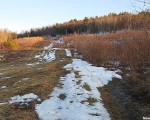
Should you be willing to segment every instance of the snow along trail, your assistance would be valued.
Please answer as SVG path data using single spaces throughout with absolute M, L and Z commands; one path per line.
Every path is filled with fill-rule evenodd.
M 64 43 L 60 40 L 57 41 L 52 42 L 50 45 L 49 45 L 45 47 L 44 46 L 44 51 L 43 52 L 38 54 L 38 55 L 35 56 L 35 58 L 41 60 L 39 61 L 46 60 L 48 62 L 50 62 L 56 59 L 56 58 L 55 54 L 57 50 L 63 50 L 63 49 L 57 48 L 52 48 L 55 46 L 53 45 L 62 44 Z M 64 49 L 66 51 L 66 56 L 68 57 L 72 57 L 71 51 L 67 49 Z M 40 64 L 38 61 L 37 63 L 31 64 L 26 64 L 29 66 Z
M 112 77 L 116 77 L 120 79 L 121 79 L 121 76 L 112 71 L 109 71 L 102 67 L 96 67 L 80 59 L 73 59 L 72 63 L 65 66 L 64 69 L 68 70 L 71 72 L 65 76 L 60 78 L 60 83 L 62 84 L 62 88 L 58 87 L 57 86 L 51 94 L 49 99 L 44 101 L 40 104 L 36 105 L 35 109 L 38 115 L 41 120 L 110 120 L 110 117 L 108 113 L 104 107 L 102 101 L 100 97 L 100 94 L 97 88 L 105 85 L 110 81 L 112 80 Z
M 65 49 L 66 53 L 67 58 L 68 57 L 72 57 L 71 51 L 67 49 Z
M 44 51 L 38 55 L 35 56 L 35 58 L 40 59 L 42 62 L 42 60 L 46 60 L 46 61 L 50 62 L 56 59 L 55 54 L 55 53 L 57 49 L 53 48 L 54 44 L 54 42 L 51 43 L 51 44 L 45 47 L 44 46 Z
M 35 58 L 41 60 L 39 61 L 47 60 L 45 61 L 50 62 L 56 59 L 56 55 L 55 54 L 57 50 L 63 50 L 63 49 L 57 48 L 52 48 L 56 45 L 64 44 L 63 41 L 59 40 L 56 41 L 53 41 L 52 43 L 45 47 L 44 46 L 44 51 L 43 52 L 38 54 L 38 55 L 35 56 Z M 72 56 L 70 50 L 66 49 L 64 49 L 66 52 L 66 56 L 69 57 L 71 57 Z M 30 66 L 35 65 L 38 63 L 33 63 L 35 64 L 27 64 Z

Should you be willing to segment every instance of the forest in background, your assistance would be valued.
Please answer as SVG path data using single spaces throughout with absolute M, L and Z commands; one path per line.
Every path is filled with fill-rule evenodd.
M 82 20 L 73 19 L 68 22 L 63 23 L 61 24 L 58 23 L 52 26 L 48 26 L 40 28 L 34 29 L 33 28 L 29 31 L 26 31 L 18 35 L 18 37 L 28 37 L 41 36 L 52 35 L 50 36 L 63 35 L 67 35 L 76 33 L 79 34 L 102 34 L 115 32 L 125 30 L 131 29 L 132 30 L 137 30 L 150 29 L 150 12 L 144 12 L 146 11 L 136 14 L 125 12 L 123 12 L 118 14 L 114 13 L 109 13 L 111 14 L 100 17 L 96 16 L 95 18 L 91 17 L 91 18 L 86 17 Z

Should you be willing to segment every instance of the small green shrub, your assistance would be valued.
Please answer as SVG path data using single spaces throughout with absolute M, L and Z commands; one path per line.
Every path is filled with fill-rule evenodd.
M 14 49 L 18 47 L 18 43 L 10 41 L 6 41 L 8 42 L 4 42 L 3 45 L 5 47 L 9 48 Z

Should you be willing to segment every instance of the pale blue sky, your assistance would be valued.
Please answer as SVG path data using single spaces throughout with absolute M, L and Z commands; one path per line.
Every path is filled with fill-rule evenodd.
M 28 30 L 33 27 L 33 28 L 42 27 L 48 25 L 52 25 L 56 23 L 62 23 L 71 19 L 83 19 L 85 16 L 90 17 L 106 15 L 111 12 L 115 12 L 118 13 L 123 11 L 127 11 L 132 12 L 133 10 L 131 1 L 132 2 L 135 0 L 0 0 L 0 28 L 6 28 L 12 31 L 20 32 L 23 30 Z

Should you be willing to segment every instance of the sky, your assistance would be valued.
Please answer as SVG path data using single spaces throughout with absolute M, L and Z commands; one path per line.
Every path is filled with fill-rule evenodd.
M 11 30 L 11 31 L 19 33 L 32 28 L 40 28 L 40 27 L 52 25 L 56 23 L 62 23 L 70 20 L 75 18 L 79 20 L 84 18 L 85 17 L 90 17 L 101 16 L 106 15 L 112 12 L 119 13 L 123 11 L 133 12 L 134 9 L 132 5 L 137 3 L 134 3 L 134 0 L 0 0 L 0 29 L 4 29 L 5 28 Z

